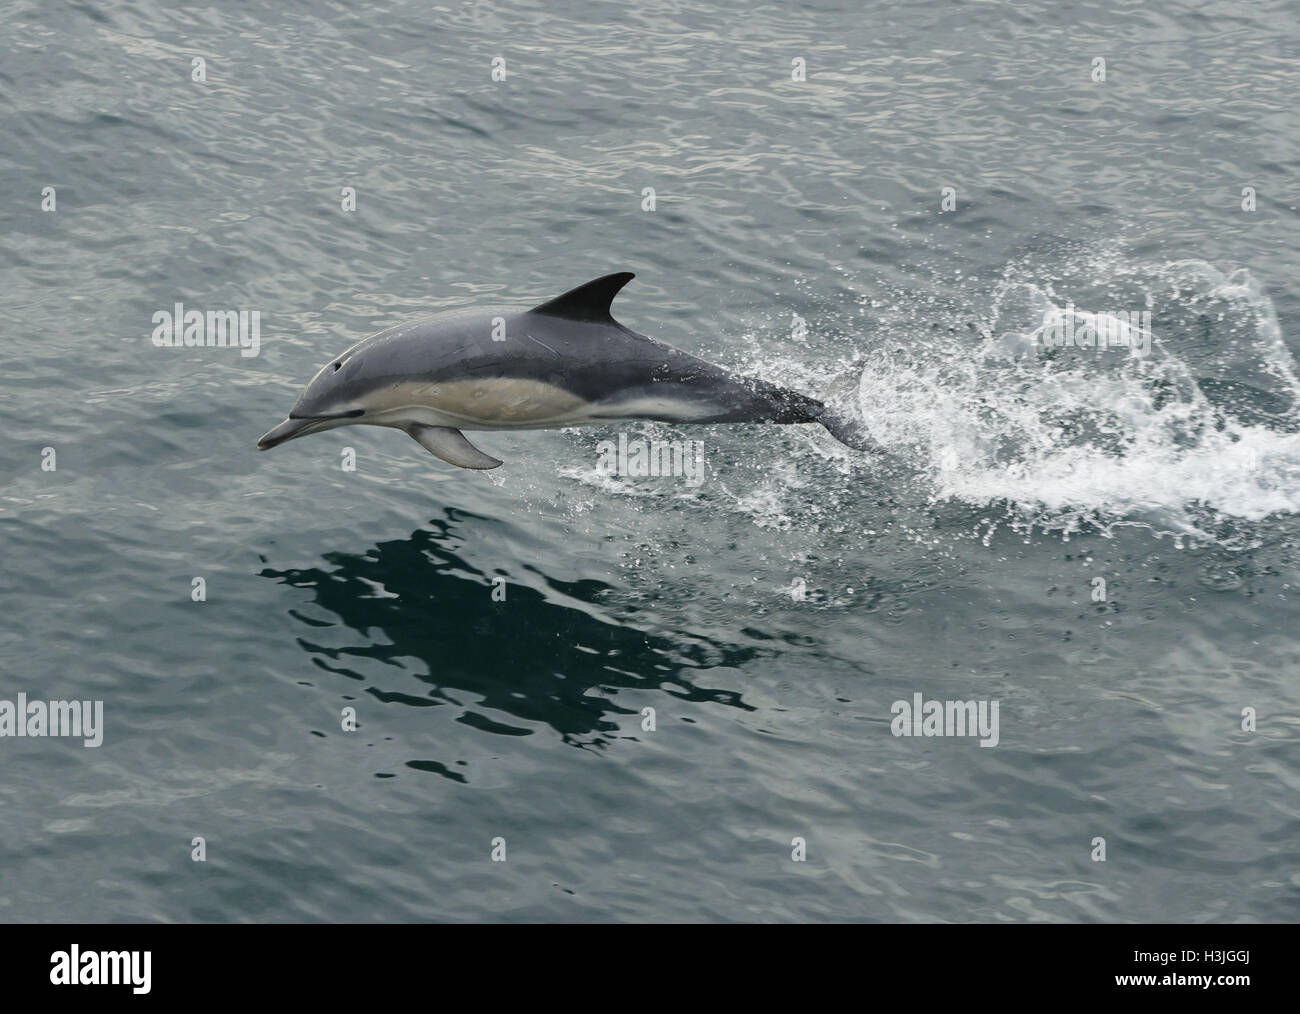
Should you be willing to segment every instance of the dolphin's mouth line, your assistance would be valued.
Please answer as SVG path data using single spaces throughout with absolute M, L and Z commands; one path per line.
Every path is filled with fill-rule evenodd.
M 358 409 L 338 413 L 318 415 L 298 415 L 291 412 L 286 420 L 263 436 L 258 442 L 258 450 L 268 450 L 286 441 L 315 431 L 315 422 L 358 418 L 365 414 L 365 410 Z

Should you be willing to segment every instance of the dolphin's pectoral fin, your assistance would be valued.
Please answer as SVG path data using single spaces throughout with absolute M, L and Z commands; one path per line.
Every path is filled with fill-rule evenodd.
M 454 428 L 412 424 L 405 431 L 422 446 L 437 457 L 451 464 L 468 469 L 483 470 L 495 468 L 503 464 L 501 460 L 491 457 L 473 446 L 460 430 Z

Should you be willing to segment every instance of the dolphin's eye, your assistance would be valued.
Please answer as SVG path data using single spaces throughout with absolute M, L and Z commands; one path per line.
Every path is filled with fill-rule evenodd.
M 335 362 L 333 365 L 333 369 L 336 373 L 341 367 L 341 362 Z

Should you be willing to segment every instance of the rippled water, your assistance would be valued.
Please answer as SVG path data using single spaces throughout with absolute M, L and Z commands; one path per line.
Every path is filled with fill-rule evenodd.
M 163 4 L 1 4 L 0 104 L 2 377 L 0 698 L 103 699 L 104 744 L 0 737 L 0 918 L 7 920 L 1293 920 L 1300 916 L 1300 685 L 1295 637 L 1300 498 L 1300 287 L 1296 195 L 1300 30 L 1288 4 L 683 5 Z M 849 453 L 818 428 L 624 426 L 479 436 L 506 467 L 483 474 L 451 469 L 392 430 L 344 428 L 259 455 L 254 446 L 320 365 L 363 336 L 416 315 L 477 302 L 534 303 L 605 272 L 637 271 L 615 308 L 627 325 L 737 370 L 859 402 L 888 455 Z M 175 304 L 261 311 L 261 353 L 154 347 L 151 315 Z M 914 696 L 1000 702 L 1000 742 L 891 736 L 891 705 Z M 595 445 L 623 434 L 705 441 L 704 482 L 602 475 Z M 1043 321 L 1097 324 L 1129 311 L 1150 312 L 1151 353 L 1041 346 Z

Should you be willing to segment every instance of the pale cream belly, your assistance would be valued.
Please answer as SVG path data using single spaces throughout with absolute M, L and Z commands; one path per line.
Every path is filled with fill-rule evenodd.
M 485 380 L 462 380 L 440 383 L 404 383 L 373 393 L 365 398 L 366 422 L 379 425 L 399 426 L 412 422 L 465 429 L 511 429 L 544 428 L 577 424 L 590 419 L 593 406 L 585 400 L 552 385 L 530 379 L 489 379 Z
M 698 400 L 686 401 L 676 398 L 668 388 L 660 393 L 619 399 L 618 392 L 611 392 L 613 400 L 593 403 L 551 384 L 529 379 L 494 378 L 485 380 L 462 380 L 439 383 L 406 382 L 368 395 L 360 405 L 366 409 L 365 423 L 400 427 L 412 423 L 472 430 L 494 430 L 554 428 L 623 419 L 651 419 L 685 422 L 701 419 L 717 411 L 716 407 Z

